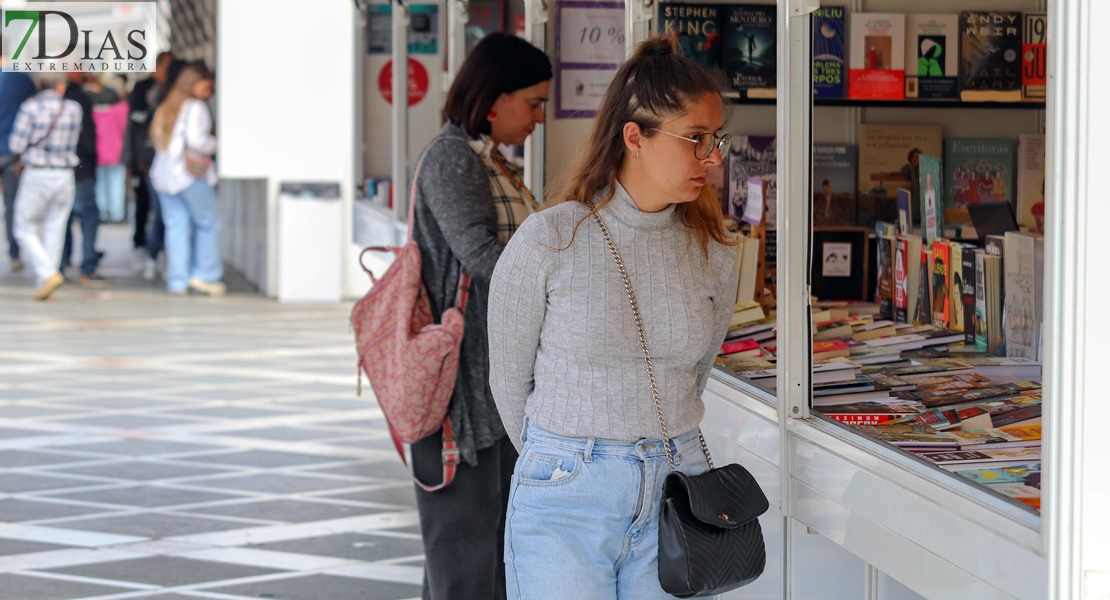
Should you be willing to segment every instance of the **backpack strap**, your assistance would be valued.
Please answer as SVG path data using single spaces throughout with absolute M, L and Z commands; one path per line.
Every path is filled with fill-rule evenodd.
M 439 485 L 430 486 L 420 481 L 410 467 L 406 459 L 402 442 L 387 419 L 392 440 L 402 462 L 405 466 L 414 482 L 427 492 L 435 492 L 448 486 L 454 479 L 460 460 L 460 455 L 454 435 L 449 416 L 444 418 L 442 433 L 442 448 L 441 453 L 443 469 L 442 481 Z

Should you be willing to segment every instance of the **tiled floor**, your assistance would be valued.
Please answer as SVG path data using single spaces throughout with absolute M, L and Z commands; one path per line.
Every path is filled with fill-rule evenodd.
M 50 303 L 33 302 L 29 277 L 9 274 L 6 256 L 0 257 L 0 600 L 42 600 L 147 598 L 160 600 L 277 598 L 290 600 L 403 599 L 419 597 L 422 555 L 411 484 L 393 451 L 373 398 L 356 396 L 354 354 L 345 305 L 282 305 L 236 286 L 227 298 L 175 297 L 131 275 L 124 227 L 103 228 L 101 247 L 108 251 L 104 272 L 117 280 L 113 287 L 93 290 L 67 284 Z

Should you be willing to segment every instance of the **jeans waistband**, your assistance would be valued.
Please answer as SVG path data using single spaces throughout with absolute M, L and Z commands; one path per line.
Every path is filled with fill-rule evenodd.
M 586 451 L 594 455 L 635 456 L 665 456 L 662 440 L 645 438 L 635 441 L 623 441 L 589 437 L 575 437 L 559 435 L 543 429 L 528 421 L 525 428 L 525 440 L 565 449 L 571 451 Z M 681 454 L 694 451 L 701 452 L 698 431 L 697 429 L 669 438 L 672 454 Z

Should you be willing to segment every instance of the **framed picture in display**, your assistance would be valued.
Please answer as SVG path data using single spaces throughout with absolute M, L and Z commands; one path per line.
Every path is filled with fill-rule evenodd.
M 868 243 L 869 229 L 864 227 L 816 227 L 813 232 L 813 256 L 811 268 L 812 294 L 821 300 L 839 300 L 862 301 L 868 300 L 867 278 L 867 269 L 869 257 L 869 248 Z

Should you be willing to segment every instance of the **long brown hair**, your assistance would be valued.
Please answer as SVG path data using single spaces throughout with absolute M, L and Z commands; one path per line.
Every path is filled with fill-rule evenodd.
M 638 45 L 633 56 L 621 66 L 605 94 L 598 110 L 589 142 L 577 165 L 549 201 L 547 206 L 573 201 L 589 205 L 598 193 L 605 191 L 606 195 L 575 227 L 575 232 L 581 223 L 610 202 L 615 194 L 618 174 L 627 152 L 623 138 L 623 128 L 627 122 L 638 123 L 642 136 L 651 137 L 665 118 L 685 113 L 691 104 L 699 101 L 707 94 L 720 94 L 724 83 L 719 73 L 711 72 L 679 54 L 676 36 L 671 35 L 651 37 Z M 703 251 L 707 258 L 709 238 L 726 246 L 738 243 L 725 229 L 722 223 L 722 209 L 714 191 L 706 185 L 694 202 L 677 204 L 676 209 L 682 223 L 696 232 Z
M 182 105 L 186 100 L 193 97 L 193 89 L 198 82 L 213 78 L 212 73 L 202 63 L 190 63 L 183 67 L 173 84 L 172 88 L 156 110 L 151 124 L 150 131 L 151 140 L 158 151 L 165 151 L 168 145 Z

